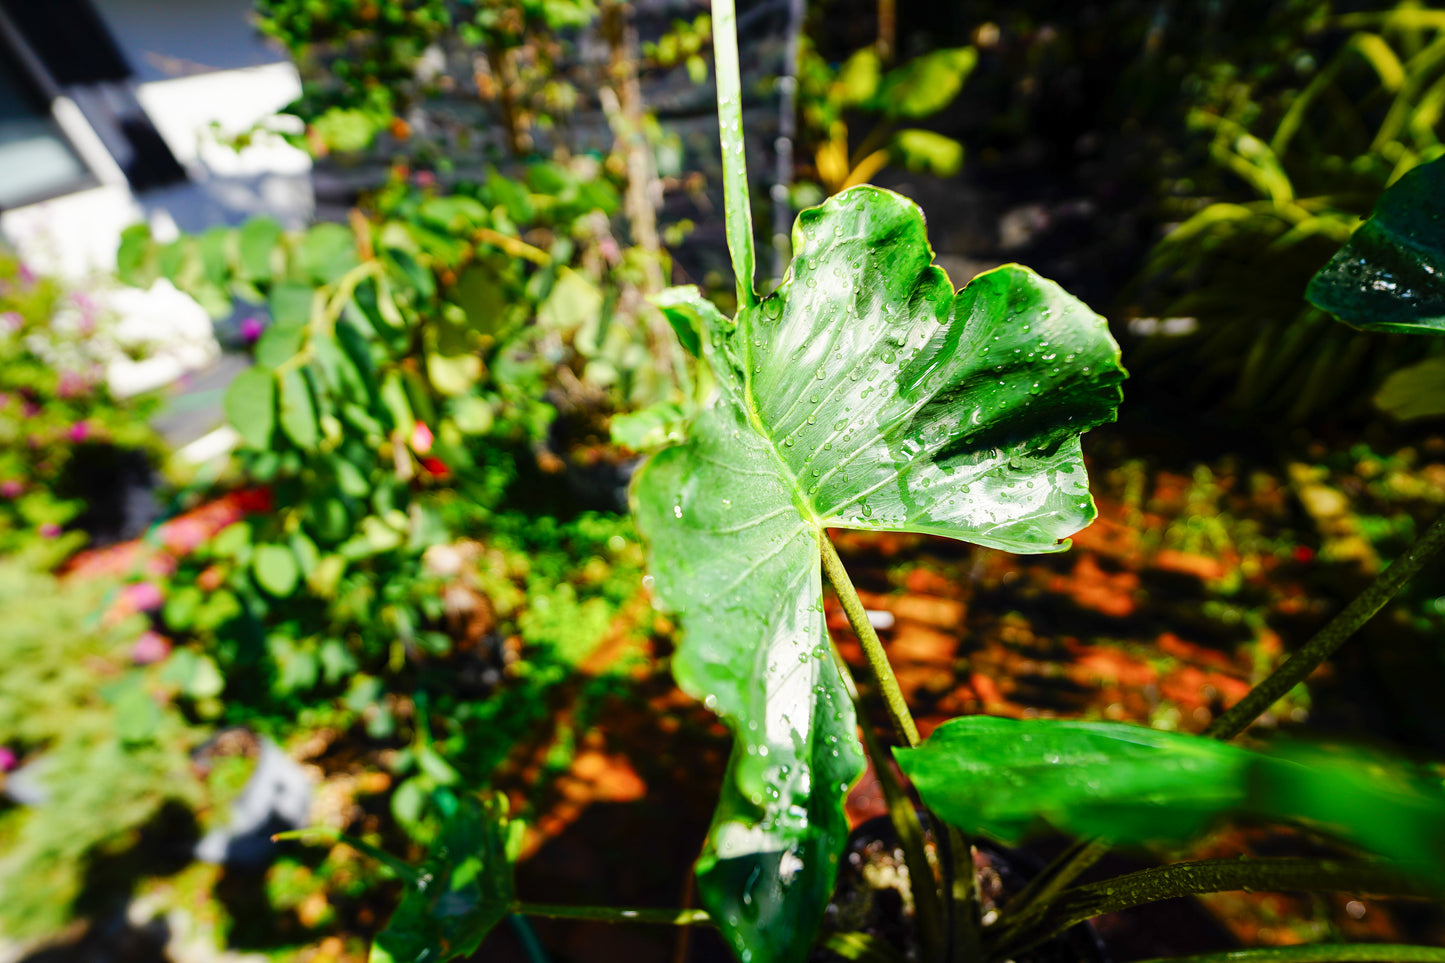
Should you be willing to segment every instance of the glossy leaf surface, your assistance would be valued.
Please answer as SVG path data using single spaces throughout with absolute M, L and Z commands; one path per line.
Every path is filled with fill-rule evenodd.
M 405 896 L 385 928 L 376 938 L 370 954 L 370 963 L 436 963 L 473 954 L 491 929 L 511 912 L 515 902 L 512 865 L 508 855 L 506 813 L 500 802 L 461 798 L 457 810 L 446 820 L 423 865 L 406 878 Z
M 1311 279 L 1307 291 L 1308 300 L 1353 326 L 1365 330 L 1411 333 L 1445 333 L 1445 157 L 1411 170 L 1383 193 L 1370 217 L 1331 260 Z
M 1379 754 L 1286 744 L 1260 752 L 1198 736 L 1166 732 L 1126 724 L 1005 719 L 979 716 L 953 720 L 941 726 L 917 749 L 895 749 L 895 757 L 930 809 L 961 829 L 1013 845 L 1042 823 L 1081 837 L 1101 837 L 1120 844 L 1183 843 L 1229 816 L 1306 824 L 1370 850 L 1435 883 L 1445 883 L 1439 856 L 1445 849 L 1445 794 L 1438 780 Z
M 1213 819 L 1240 804 L 1251 753 L 1227 743 L 1121 724 L 1009 719 L 980 716 L 955 719 L 939 727 L 916 749 L 895 749 L 895 757 L 930 809 L 961 829 L 1013 845 L 1042 822 L 1080 837 L 1101 837 L 1123 843 L 1180 842 L 1207 828 Z
M 833 663 L 823 622 L 819 539 L 826 527 L 929 532 L 1016 551 L 1053 551 L 1094 516 L 1079 449 L 1079 432 L 1113 418 L 1123 372 L 1103 321 L 1051 283 L 1016 265 L 983 274 L 957 295 L 933 259 L 919 208 L 892 192 L 860 186 L 800 215 L 794 231 L 796 258 L 780 288 L 730 322 L 695 292 L 669 291 L 667 309 L 695 317 L 718 389 L 714 403 L 694 420 L 686 443 L 655 455 L 633 483 L 634 512 L 649 545 L 657 598 L 681 617 L 685 637 L 673 665 L 680 684 L 726 718 L 737 739 L 717 814 L 698 871 L 703 902 L 744 960 L 798 960 L 805 954 L 829 896 L 846 830 L 840 801 L 862 766 L 853 712 Z

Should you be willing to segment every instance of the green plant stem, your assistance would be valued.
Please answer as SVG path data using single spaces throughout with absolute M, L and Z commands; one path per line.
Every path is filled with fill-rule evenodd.
M 912 800 L 904 790 L 892 768 L 890 756 L 880 744 L 876 734 L 866 720 L 857 687 L 850 670 L 835 646 L 831 646 L 834 659 L 844 686 L 857 711 L 862 741 L 884 795 L 890 820 L 897 834 L 909 875 L 914 904 L 915 920 L 925 960 L 943 960 L 945 943 L 942 908 L 934 875 L 926 851 L 925 834 Z
M 900 739 L 912 748 L 920 743 L 921 738 L 881 642 L 826 531 L 819 532 L 819 544 L 824 569 L 865 652 L 874 678 L 884 698 L 893 725 Z M 955 959 L 975 959 L 980 937 L 975 892 L 975 878 L 970 845 L 967 839 L 931 812 L 949 906 L 947 942 Z M 861 726 L 866 747 L 888 798 L 887 780 L 892 780 L 891 760 L 885 756 L 865 721 Z M 921 829 L 919 853 L 910 858 L 907 847 L 904 854 L 913 879 L 933 878 L 920 875 L 928 865 L 921 853 Z M 838 657 L 839 668 L 856 701 L 856 691 L 845 663 Z M 902 842 L 906 833 L 894 811 L 894 801 L 890 796 L 889 805 Z M 897 786 L 898 796 L 915 824 L 912 804 Z M 915 887 L 915 905 L 924 905 Z M 920 918 L 920 934 L 925 925 Z
M 1080 840 L 1073 844 L 1056 858 L 1005 905 L 995 926 L 997 932 L 1006 933 L 1017 928 L 1014 922 L 1035 917 L 1076 878 L 1107 852 L 1109 844 L 1102 840 Z
M 994 940 L 993 958 L 1012 957 L 1073 926 L 1099 915 L 1176 897 L 1234 890 L 1258 890 L 1280 892 L 1345 892 L 1385 897 L 1428 898 L 1438 895 L 1438 890 L 1405 875 L 1389 865 L 1362 861 L 1312 860 L 1289 858 L 1208 859 L 1159 867 L 1067 890 L 1049 905 L 1037 904 L 1034 912 L 1019 916 Z
M 948 928 L 951 963 L 977 963 L 982 937 L 981 917 L 976 891 L 976 875 L 971 841 L 957 828 L 947 824 L 931 812 L 936 830 L 943 829 L 939 839 L 940 850 L 943 854 L 944 875 L 949 884 L 948 901 Z
M 1240 734 L 1271 706 L 1305 678 L 1393 598 L 1410 578 L 1417 574 L 1429 559 L 1445 547 L 1445 515 L 1443 515 L 1399 557 L 1389 564 L 1369 586 L 1289 659 L 1208 727 L 1203 735 L 1224 740 L 1231 739 Z
M 735 275 L 739 310 L 754 306 L 758 300 L 754 287 L 755 253 L 742 123 L 742 94 L 736 28 L 736 16 L 733 0 L 712 0 L 713 33 L 722 160 L 727 239 Z
M 684 926 L 695 925 L 715 925 L 706 910 L 696 909 L 641 908 L 623 908 L 607 906 L 589 906 L 546 904 L 519 902 L 512 907 L 513 912 L 529 916 L 564 919 L 579 919 L 610 923 L 631 922 L 651 924 Z
M 866 611 L 826 531 L 820 531 L 818 540 L 825 574 L 835 590 L 849 622 L 860 642 L 876 682 L 884 698 L 894 729 L 901 740 L 910 748 L 915 747 L 921 742 L 919 733 L 880 640 L 867 616 Z
M 1445 959 L 1445 948 L 1438 948 L 1400 944 L 1314 944 L 1244 950 L 1142 961 L 1140 963 L 1442 963 Z

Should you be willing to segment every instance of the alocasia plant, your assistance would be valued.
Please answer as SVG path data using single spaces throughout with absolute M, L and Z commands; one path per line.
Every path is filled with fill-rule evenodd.
M 1124 373 L 1105 322 L 1057 286 L 1016 265 L 987 272 L 958 293 L 933 260 L 921 212 L 910 200 L 866 185 L 844 192 L 797 218 L 790 271 L 775 292 L 758 299 L 751 289 L 750 227 L 731 215 L 744 210 L 728 199 L 742 310 L 729 321 L 692 289 L 672 289 L 663 306 L 695 323 L 718 389 L 715 400 L 691 425 L 687 442 L 655 455 L 633 482 L 634 513 L 649 547 L 657 599 L 680 616 L 683 639 L 673 665 L 679 683 L 728 720 L 737 740 L 698 875 L 702 900 L 743 960 L 795 960 L 804 957 L 831 892 L 844 838 L 843 797 L 863 766 L 853 713 L 822 620 L 822 560 L 828 527 L 933 533 L 1014 551 L 1054 551 L 1094 517 L 1078 435 L 1114 417 Z M 720 89 L 726 90 L 724 39 L 718 36 Z M 725 154 L 729 106 L 738 103 L 723 92 Z

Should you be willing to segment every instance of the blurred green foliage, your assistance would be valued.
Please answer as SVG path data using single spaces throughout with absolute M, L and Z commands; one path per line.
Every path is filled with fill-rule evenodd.
M 80 447 L 106 444 L 155 453 L 157 437 L 144 420 L 154 409 L 154 399 L 119 400 L 112 395 L 105 381 L 106 364 L 124 350 L 107 333 L 113 322 L 84 292 L 69 290 L 54 279 L 34 276 L 13 256 L 0 251 L 0 555 L 23 555 L 41 568 L 50 568 L 75 551 L 87 538 L 72 525 L 86 507 L 80 499 L 64 495 L 71 479 L 68 470 Z
M 1366 396 L 1391 372 L 1432 349 L 1416 340 L 1364 336 L 1334 324 L 1300 298 L 1310 277 L 1351 234 L 1382 189 L 1419 164 L 1445 154 L 1441 139 L 1445 91 L 1445 15 L 1407 1 L 1382 12 L 1335 14 L 1327 3 L 1301 4 L 1279 37 L 1290 41 L 1287 54 L 1271 61 L 1244 59 L 1232 69 L 1213 68 L 1187 115 L 1189 126 L 1208 151 L 1203 167 L 1180 167 L 1167 206 L 1180 220 L 1154 249 L 1141 273 L 1138 300 L 1161 315 L 1199 319 L 1194 336 L 1145 340 L 1134 357 L 1151 378 L 1185 378 L 1204 398 L 1223 393 L 1235 409 L 1273 413 L 1295 422 Z
M 23 778 L 45 801 L 40 805 L 0 807 L 0 925 L 12 939 L 53 934 L 68 922 L 102 865 L 135 845 L 143 829 L 171 803 L 195 812 L 206 795 L 190 770 L 188 751 L 202 736 L 161 699 L 170 688 L 160 666 L 139 664 L 133 651 L 146 627 L 142 618 L 103 619 L 107 597 L 115 587 L 103 581 L 73 580 L 62 583 L 11 558 L 0 564 L 0 607 L 5 613 L 5 670 L 0 675 L 0 743 L 26 766 L 4 778 L 12 783 Z

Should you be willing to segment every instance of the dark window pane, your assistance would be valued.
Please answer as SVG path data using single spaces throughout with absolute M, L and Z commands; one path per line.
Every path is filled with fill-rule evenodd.
M 81 186 L 89 180 L 89 172 L 63 135 L 46 106 L 19 74 L 4 48 L 0 45 L 0 208 L 12 207 Z

